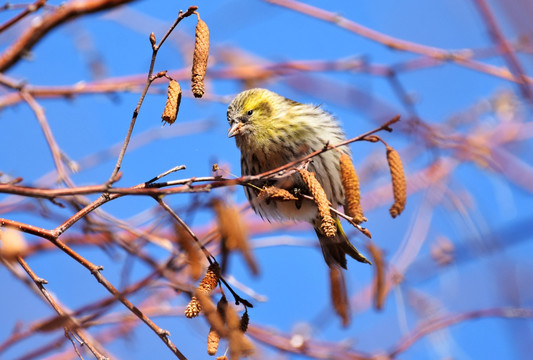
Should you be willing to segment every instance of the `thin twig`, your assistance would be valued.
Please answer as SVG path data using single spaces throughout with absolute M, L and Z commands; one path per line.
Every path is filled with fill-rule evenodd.
M 68 186 L 72 188 L 73 184 L 68 175 L 62 160 L 62 153 L 54 137 L 47 120 L 43 109 L 33 97 L 33 96 L 22 89 L 20 92 L 22 97 L 28 104 L 33 111 L 42 129 L 51 152 L 56 169 L 58 173 L 58 177 L 60 181 L 65 183 Z
M 89 204 L 56 229 L 59 235 L 88 213 L 94 210 L 109 201 L 125 195 L 140 195 L 157 196 L 181 193 L 188 193 L 208 191 L 215 188 L 237 185 L 244 185 L 255 180 L 268 179 L 290 176 L 294 170 L 301 164 L 320 154 L 357 141 L 369 141 L 372 135 L 380 131 L 391 131 L 390 126 L 399 121 L 399 115 L 375 129 L 355 137 L 333 145 L 329 144 L 318 150 L 290 163 L 257 175 L 246 175 L 232 179 L 217 177 L 196 177 L 160 183 L 142 183 L 132 187 L 124 188 L 107 188 L 106 184 L 80 187 L 69 189 L 47 189 L 7 184 L 0 184 L 0 193 L 7 193 L 40 198 L 51 198 L 84 194 L 91 194 L 103 192 L 107 192 L 107 194 Z M 207 184 L 192 185 L 197 182 L 208 182 Z M 164 186 L 186 185 L 167 188 L 163 189 Z
M 186 166 L 184 165 L 178 165 L 180 166 L 173 167 L 173 168 L 166 171 L 147 181 L 146 184 L 150 184 L 174 172 L 186 169 Z
M 58 28 L 63 23 L 81 16 L 111 8 L 133 1 L 134 0 L 94 0 L 90 1 L 68 1 L 54 11 L 42 17 L 41 21 L 30 26 L 8 47 L 4 49 L 0 56 L 0 72 L 4 73 L 18 62 L 24 54 L 28 53 L 44 36 L 54 29 Z
M 533 78 L 526 76 L 522 78 L 514 75 L 507 69 L 472 60 L 469 56 L 465 56 L 463 50 L 455 51 L 451 51 L 407 41 L 390 36 L 371 29 L 341 16 L 335 13 L 294 0 L 264 0 L 267 2 L 290 9 L 303 14 L 329 22 L 369 39 L 396 50 L 401 50 L 419 54 L 432 58 L 441 62 L 447 61 L 484 73 L 518 83 L 525 81 L 529 83 L 533 83 Z
M 154 197 L 154 198 L 164 210 L 168 212 L 187 232 L 194 240 L 200 248 L 206 257 L 210 264 L 212 264 L 217 261 L 214 256 L 207 250 L 192 230 L 177 214 L 170 206 L 163 201 L 161 197 Z
M 522 94 L 529 102 L 533 101 L 533 92 L 529 84 L 531 83 L 528 78 L 524 69 L 518 58 L 514 52 L 512 47 L 505 37 L 497 21 L 486 0 L 473 0 L 479 11 L 489 30 L 489 33 L 493 40 L 502 49 L 502 56 L 507 63 L 511 72 L 519 80 L 518 83 Z
M 0 227 L 5 226 L 15 227 L 19 230 L 48 239 L 71 257 L 90 271 L 93 276 L 112 294 L 125 306 L 141 320 L 152 329 L 176 356 L 182 360 L 187 359 L 176 347 L 169 338 L 169 333 L 158 326 L 140 310 L 136 307 L 121 293 L 100 273 L 103 267 L 95 265 L 88 261 L 75 251 L 58 239 L 57 230 L 52 231 L 25 224 L 10 220 L 0 219 Z
M 65 334 L 72 332 L 76 334 L 80 338 L 82 342 L 94 355 L 97 359 L 104 360 L 109 358 L 101 354 L 99 350 L 93 345 L 94 339 L 90 339 L 83 329 L 83 325 L 75 318 L 62 309 L 60 305 L 55 300 L 47 291 L 43 284 L 48 283 L 44 279 L 37 277 L 33 271 L 22 257 L 18 256 L 17 259 L 18 262 L 30 277 L 37 287 L 42 295 L 61 318 L 65 318 Z M 77 353 L 75 345 L 73 344 L 73 345 Z
M 107 183 L 111 185 L 113 180 L 119 171 L 132 134 L 139 113 L 145 97 L 152 83 L 158 77 L 153 75 L 156 58 L 159 49 L 175 27 L 185 18 L 192 15 L 197 8 L 196 6 L 191 6 L 186 12 L 182 12 L 181 9 L 177 18 L 162 39 L 159 44 L 152 44 L 152 55 L 148 73 L 146 79 L 146 83 L 140 97 L 136 107 L 135 107 L 128 131 L 114 169 Z M 160 76 L 161 77 L 167 74 L 166 72 Z
M 45 4 L 47 0 L 36 0 L 34 3 L 27 5 L 23 11 L 17 15 L 5 22 L 4 24 L 0 25 L 0 33 L 4 32 L 6 30 L 21 20 L 28 15 L 34 12 L 35 12 L 45 5 Z
M 449 314 L 429 320 L 417 326 L 408 334 L 399 340 L 398 342 L 388 354 L 390 358 L 394 358 L 401 353 L 404 352 L 413 345 L 417 341 L 433 332 L 443 329 L 462 322 L 482 318 L 490 317 L 501 318 L 518 319 L 533 318 L 533 309 L 523 308 L 489 308 L 491 309 L 476 310 L 458 314 Z

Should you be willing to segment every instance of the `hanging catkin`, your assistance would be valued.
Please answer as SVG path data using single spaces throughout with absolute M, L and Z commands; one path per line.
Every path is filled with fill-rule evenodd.
M 212 263 L 208 268 L 207 272 L 196 290 L 206 295 L 210 295 L 212 291 L 216 288 L 219 280 L 220 274 L 220 269 L 217 263 Z M 190 301 L 186 308 L 185 313 L 186 317 L 191 318 L 195 317 L 199 314 L 201 310 L 201 306 L 200 302 L 196 296 L 193 296 Z
M 205 91 L 204 80 L 206 71 L 209 52 L 209 30 L 207 25 L 198 15 L 198 20 L 195 35 L 195 43 L 192 68 L 192 91 L 195 97 L 200 98 L 202 97 Z
M 322 233 L 328 237 L 335 237 L 337 229 L 336 227 L 336 223 L 331 214 L 329 206 L 330 204 L 328 200 L 325 192 L 323 188 L 316 178 L 314 174 L 304 169 L 299 170 L 301 176 L 313 197 L 318 209 L 318 214 L 321 220 L 321 224 L 320 226 Z
M 340 157 L 341 179 L 343 185 L 345 196 L 345 204 L 344 206 L 346 214 L 351 217 L 356 224 L 360 224 L 365 220 L 360 201 L 360 192 L 359 181 L 354 167 L 349 155 L 343 153 Z
M 406 196 L 407 192 L 406 181 L 402 163 L 401 159 L 397 151 L 387 145 L 387 159 L 391 175 L 392 184 L 394 200 L 394 203 L 390 209 L 390 213 L 393 218 L 401 214 L 404 209 L 406 202 Z
M 171 80 L 168 85 L 166 105 L 163 112 L 162 116 L 162 120 L 170 125 L 174 123 L 177 117 L 181 100 L 182 93 L 180 85 L 177 81 Z

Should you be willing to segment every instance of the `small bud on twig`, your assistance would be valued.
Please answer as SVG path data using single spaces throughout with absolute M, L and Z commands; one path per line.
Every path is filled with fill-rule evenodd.
M 149 38 L 151 45 L 154 46 L 156 45 L 156 38 L 154 32 L 151 32 Z

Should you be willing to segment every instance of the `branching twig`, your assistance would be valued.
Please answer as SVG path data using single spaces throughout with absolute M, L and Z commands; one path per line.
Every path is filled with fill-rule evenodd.
M 184 221 L 177 215 L 175 211 L 173 211 L 171 207 L 164 202 L 161 197 L 153 197 L 165 211 L 167 211 L 187 232 L 191 236 L 202 251 L 206 257 L 210 264 L 217 262 L 215 258 L 204 246 L 200 241 L 196 235 Z
M 531 82 L 518 58 L 514 52 L 514 50 L 505 37 L 496 20 L 493 13 L 485 0 L 474 0 L 474 4 L 478 7 L 479 11 L 487 25 L 490 34 L 496 44 L 498 45 L 502 52 L 502 56 L 507 63 L 512 74 L 519 81 L 515 81 L 519 84 L 523 97 L 530 101 L 533 101 L 533 93 L 530 86 Z
M 62 153 L 54 137 L 47 120 L 43 108 L 35 100 L 32 95 L 22 89 L 20 92 L 22 98 L 26 101 L 33 111 L 42 129 L 51 152 L 56 169 L 58 173 L 58 177 L 60 181 L 64 182 L 67 186 L 72 187 L 74 186 L 67 173 L 62 158 Z
M 99 350 L 92 344 L 96 341 L 90 338 L 83 329 L 83 325 L 75 318 L 62 309 L 60 305 L 55 300 L 48 292 L 44 286 L 48 282 L 41 278 L 37 277 L 33 271 L 22 257 L 17 257 L 18 262 L 30 277 L 42 295 L 50 305 L 56 312 L 61 319 L 61 321 L 64 325 L 65 330 L 65 334 L 72 332 L 81 339 L 82 343 L 91 351 L 97 359 L 102 360 L 109 358 L 100 353 L 103 350 Z
M 406 351 L 409 348 L 417 341 L 433 332 L 443 329 L 462 322 L 482 318 L 492 317 L 501 318 L 518 319 L 533 318 L 533 309 L 523 308 L 490 308 L 492 309 L 476 310 L 459 314 L 449 314 L 429 320 L 417 326 L 408 334 L 398 341 L 398 342 L 389 353 L 389 358 L 394 358 L 401 353 Z
M 166 72 L 154 75 L 153 74 L 158 51 L 161 46 L 177 25 L 185 18 L 193 14 L 197 7 L 192 5 L 186 12 L 180 12 L 174 23 L 163 37 L 159 44 L 152 43 L 152 55 L 145 86 L 141 94 L 138 102 L 133 114 L 128 131 L 114 169 L 108 181 L 108 185 L 112 185 L 112 180 L 118 173 L 121 167 L 122 161 L 129 143 L 136 121 L 145 97 L 151 84 L 156 78 L 165 76 Z M 152 42 L 152 35 L 150 39 Z
M 327 144 L 322 148 L 299 159 L 269 171 L 256 175 L 247 175 L 232 179 L 226 179 L 218 177 L 197 177 L 161 183 L 153 183 L 145 182 L 129 188 L 107 188 L 106 184 L 80 187 L 71 189 L 46 189 L 6 184 L 0 184 L 0 193 L 7 193 L 42 198 L 51 198 L 84 194 L 91 194 L 103 192 L 109 193 L 88 205 L 56 229 L 59 235 L 85 215 L 109 201 L 125 195 L 137 195 L 158 196 L 179 193 L 188 193 L 208 191 L 215 188 L 237 185 L 244 185 L 255 180 L 268 179 L 290 176 L 292 171 L 299 165 L 324 152 L 358 141 L 368 141 L 371 136 L 380 131 L 391 131 L 391 126 L 399 121 L 399 115 L 375 129 L 337 144 Z M 202 185 L 192 185 L 197 182 L 209 182 Z M 166 186 L 183 185 L 185 186 L 162 188 Z
M 527 82 L 533 85 L 533 78 L 527 76 L 519 77 L 512 74 L 508 69 L 495 66 L 473 60 L 469 57 L 464 55 L 464 51 L 453 51 L 445 50 L 399 39 L 393 37 L 368 28 L 355 22 L 342 17 L 337 14 L 328 11 L 294 0 L 264 0 L 267 2 L 282 6 L 290 9 L 325 21 L 330 22 L 366 38 L 383 44 L 393 49 L 407 51 L 426 56 L 442 62 L 449 61 L 467 68 L 518 83 Z
M 25 224 L 10 220 L 0 219 L 0 227 L 5 226 L 15 227 L 19 230 L 48 239 L 63 251 L 90 271 L 97 280 L 101 284 L 133 313 L 153 330 L 177 357 L 183 360 L 186 358 L 177 348 L 168 337 L 169 333 L 158 326 L 150 319 L 145 315 L 136 307 L 105 278 L 100 272 L 104 268 L 95 265 L 84 258 L 57 238 L 60 235 L 55 235 L 60 233 L 57 229 L 52 231 Z
M 10 68 L 17 63 L 24 54 L 28 52 L 48 33 L 62 24 L 77 17 L 115 7 L 133 1 L 131 0 L 93 0 L 91 1 L 68 1 L 51 13 L 44 16 L 41 21 L 37 22 L 30 26 L 7 48 L 0 54 L 0 72 L 4 73 Z
M 17 15 L 5 22 L 4 24 L 0 25 L 0 33 L 4 31 L 18 22 L 28 15 L 38 10 L 45 5 L 45 4 L 47 0 L 36 0 L 35 2 L 31 4 L 26 6 L 24 10 Z

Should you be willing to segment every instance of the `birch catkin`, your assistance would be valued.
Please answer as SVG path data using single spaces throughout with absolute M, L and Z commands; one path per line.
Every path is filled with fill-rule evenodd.
M 374 300 L 375 308 L 378 310 L 382 310 L 387 294 L 386 282 L 385 275 L 385 263 L 384 258 L 383 251 L 373 244 L 374 243 L 369 242 L 367 247 L 372 257 L 372 259 L 375 265 L 373 285 Z
M 407 192 L 406 181 L 402 163 L 401 159 L 397 151 L 387 145 L 387 159 L 391 175 L 393 192 L 394 199 L 394 203 L 390 209 L 390 213 L 393 218 L 401 214 L 405 207 L 406 201 Z
M 209 355 L 215 355 L 218 349 L 219 343 L 221 338 L 227 336 L 227 331 L 225 323 L 226 310 L 228 303 L 225 297 L 223 295 L 217 304 L 216 309 L 212 306 L 212 303 L 209 298 L 207 299 L 202 299 L 202 296 L 207 296 L 199 294 L 199 299 L 200 301 L 204 300 L 208 305 L 209 309 L 205 309 L 204 314 L 207 320 L 211 324 L 210 330 L 208 334 L 207 341 L 207 351 Z
M 195 35 L 195 45 L 193 57 L 192 72 L 192 91 L 195 97 L 200 98 L 202 97 L 205 91 L 204 80 L 206 71 L 209 52 L 209 30 L 207 25 L 198 15 L 198 20 Z
M 241 320 L 236 313 L 232 308 L 228 307 L 226 315 L 226 321 L 228 329 L 228 336 L 230 359 L 238 359 L 250 355 L 254 352 L 255 348 L 251 342 L 244 334 L 242 330 Z
M 223 252 L 222 271 L 227 263 L 227 257 L 230 251 L 239 250 L 243 255 L 252 273 L 256 276 L 259 272 L 259 268 L 248 243 L 247 227 L 243 220 L 238 208 L 236 206 L 225 204 L 221 199 L 213 199 L 211 204 L 217 216 L 217 222 L 222 240 Z
M 266 187 L 263 187 L 260 191 L 257 198 L 261 201 L 277 200 L 284 201 L 294 201 L 299 199 L 287 190 L 279 188 L 275 186 L 270 186 Z
M 350 310 L 348 296 L 347 292 L 345 279 L 343 273 L 341 269 L 337 267 L 330 267 L 329 271 L 330 279 L 330 291 L 332 303 L 335 310 L 341 319 L 344 327 L 348 326 L 350 322 Z
M 168 85 L 167 94 L 167 98 L 165 107 L 162 116 L 163 121 L 169 124 L 173 124 L 177 117 L 181 100 L 182 93 L 181 88 L 178 82 L 174 80 L 171 80 Z
M 202 254 L 197 244 L 195 243 L 193 238 L 187 230 L 180 224 L 174 221 L 174 225 L 176 233 L 177 241 L 180 247 L 185 253 L 188 260 L 190 271 L 191 276 L 196 282 L 202 274 L 203 270 L 202 259 Z
M 218 346 L 220 341 L 220 337 L 217 331 L 212 327 L 211 326 L 209 333 L 208 332 L 207 345 L 207 351 L 210 356 L 215 355 L 218 349 Z
M 212 263 L 209 267 L 204 277 L 198 286 L 198 290 L 208 295 L 217 287 L 220 275 L 220 271 L 218 263 Z
M 240 328 L 243 333 L 244 333 L 247 331 L 249 323 L 249 315 L 247 311 L 245 311 L 241 317 L 240 322 Z
M 353 220 L 356 224 L 360 224 L 365 221 L 363 212 L 360 201 L 360 192 L 359 181 L 354 167 L 349 155 L 344 153 L 340 156 L 341 180 L 344 188 L 345 198 L 345 203 L 344 207 L 346 214 L 353 218 Z
M 318 214 L 321 220 L 321 224 L 320 226 L 322 233 L 328 237 L 335 237 L 337 231 L 335 219 L 331 215 L 329 205 L 330 205 L 325 192 L 323 188 L 316 178 L 314 174 L 304 169 L 300 169 L 299 172 L 314 199 L 315 202 L 318 208 Z
M 201 293 L 206 295 L 210 295 L 213 290 L 217 287 L 220 275 L 220 271 L 218 263 L 214 263 L 209 266 L 206 274 L 198 286 L 197 291 Z M 185 313 L 186 317 L 191 318 L 195 317 L 199 314 L 201 310 L 201 306 L 200 302 L 196 296 L 193 296 L 190 301 L 186 308 Z

